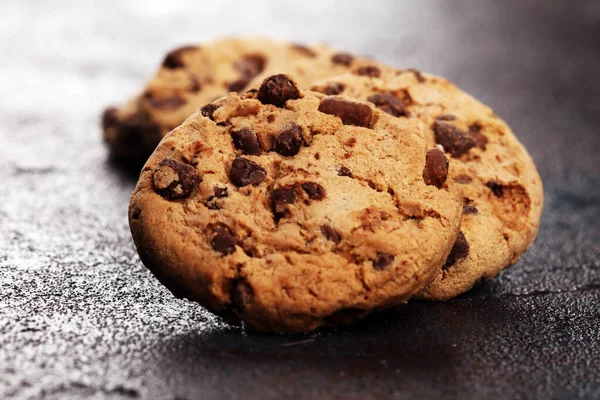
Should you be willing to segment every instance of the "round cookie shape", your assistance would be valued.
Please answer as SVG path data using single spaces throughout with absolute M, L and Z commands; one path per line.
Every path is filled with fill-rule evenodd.
M 164 58 L 158 71 L 146 84 L 142 92 L 131 99 L 121 108 L 110 107 L 105 110 L 102 119 L 104 140 L 114 158 L 135 164 L 144 162 L 164 135 L 179 125 L 202 106 L 231 92 L 243 93 L 251 87 L 258 87 L 265 77 L 278 73 L 292 73 L 301 88 L 316 80 L 347 72 L 377 74 L 386 68 L 371 61 L 334 50 L 324 45 L 307 46 L 258 38 L 237 39 L 228 38 L 205 44 L 183 46 L 170 51 Z
M 441 273 L 417 298 L 433 300 L 448 300 L 467 291 L 482 280 L 489 280 L 517 261 L 535 239 L 539 226 L 543 204 L 543 191 L 541 179 L 530 156 L 507 125 L 490 109 L 443 78 L 413 70 L 386 71 L 378 78 L 368 78 L 347 74 L 313 83 L 312 89 L 324 93 L 334 88 L 342 88 L 338 93 L 370 102 L 381 110 L 402 120 L 417 119 L 423 121 L 427 127 L 426 135 L 429 146 L 440 146 L 449 160 L 448 180 L 454 183 L 453 188 L 464 200 L 461 233 Z M 436 165 L 443 167 L 443 160 L 437 160 Z
M 260 89 L 241 96 L 233 93 L 202 108 L 164 138 L 143 169 L 130 203 L 129 220 L 133 238 L 143 263 L 177 296 L 194 300 L 233 324 L 242 321 L 249 330 L 272 332 L 307 332 L 324 325 L 339 325 L 359 319 L 372 311 L 403 303 L 429 283 L 439 273 L 455 241 L 462 214 L 462 200 L 450 191 L 451 182 L 445 180 L 444 161 L 430 156 L 420 121 L 399 121 L 365 102 L 301 90 L 290 76 L 280 74 L 266 79 Z M 277 94 L 277 102 L 270 96 L 259 95 L 266 92 Z M 197 185 L 190 191 L 189 182 Z M 424 177 L 435 177 L 428 183 Z

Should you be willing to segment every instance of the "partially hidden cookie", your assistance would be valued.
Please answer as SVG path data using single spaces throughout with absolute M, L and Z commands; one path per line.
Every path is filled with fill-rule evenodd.
M 457 237 L 462 213 L 462 200 L 449 189 L 446 160 L 439 150 L 428 147 L 420 121 L 399 120 L 362 101 L 301 90 L 288 75 L 269 76 L 257 91 L 251 91 L 241 97 L 234 93 L 205 106 L 164 138 L 144 167 L 130 203 L 129 220 L 133 238 L 143 263 L 177 296 L 192 299 L 231 322 L 242 322 L 251 330 L 277 332 L 305 332 L 323 325 L 337 325 L 356 321 L 372 311 L 403 303 L 430 282 L 440 271 Z
M 241 39 L 227 38 L 210 43 L 180 47 L 169 52 L 164 58 L 158 71 L 146 84 L 144 89 L 120 108 L 110 107 L 105 110 L 102 119 L 104 140 L 113 158 L 133 164 L 143 163 L 155 148 L 161 138 L 204 105 L 224 96 L 230 92 L 244 93 L 249 87 L 258 87 L 264 78 L 275 73 L 291 73 L 302 87 L 316 80 L 347 72 L 373 76 L 380 74 L 384 67 L 364 59 L 320 45 L 307 46 L 258 38 Z
M 490 109 L 443 78 L 426 74 L 413 69 L 384 72 L 380 77 L 368 78 L 347 74 L 315 83 L 311 89 L 326 93 L 332 87 L 343 87 L 340 93 L 370 102 L 381 110 L 402 120 L 419 119 L 428 127 L 426 135 L 429 146 L 441 146 L 450 161 L 448 179 L 454 183 L 453 188 L 463 199 L 463 222 L 456 243 L 441 273 L 417 298 L 435 300 L 447 300 L 469 290 L 479 281 L 493 278 L 501 271 L 516 262 L 535 239 L 541 218 L 543 199 L 542 182 L 531 157 L 506 124 Z

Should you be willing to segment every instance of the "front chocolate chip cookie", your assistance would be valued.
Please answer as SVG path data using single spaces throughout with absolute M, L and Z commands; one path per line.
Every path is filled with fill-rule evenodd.
M 202 110 L 165 137 L 144 168 L 131 201 L 130 228 L 143 263 L 164 282 L 229 321 L 242 321 L 248 329 L 275 332 L 310 331 L 320 326 L 347 323 L 361 318 L 371 311 L 405 302 L 438 274 L 456 241 L 463 207 L 462 198 L 450 192 L 443 171 L 447 159 L 429 155 L 422 122 L 397 119 L 365 102 L 290 88 L 294 77 L 267 76 L 259 88 L 241 96 L 233 93 L 214 102 L 208 113 Z

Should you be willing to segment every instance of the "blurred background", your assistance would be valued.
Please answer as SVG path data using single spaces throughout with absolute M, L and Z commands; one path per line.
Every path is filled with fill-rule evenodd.
M 0 269 L 0 398 L 154 398 L 158 399 L 317 398 L 362 399 L 459 397 L 530 398 L 600 398 L 600 242 L 600 140 L 597 129 L 600 124 L 600 1 L 440 1 L 266 1 L 91 1 L 1 0 L 0 5 Z M 165 52 L 182 44 L 207 41 L 226 35 L 250 34 L 306 43 L 319 41 L 399 67 L 412 67 L 446 77 L 493 108 L 510 125 L 536 161 L 545 186 L 546 207 L 538 240 L 518 264 L 495 280 L 450 303 L 416 303 L 370 318 L 352 328 L 299 337 L 250 335 L 228 327 L 192 303 L 174 299 L 140 264 L 127 227 L 127 203 L 136 179 L 108 164 L 99 126 L 99 115 L 108 104 L 121 104 L 155 72 Z

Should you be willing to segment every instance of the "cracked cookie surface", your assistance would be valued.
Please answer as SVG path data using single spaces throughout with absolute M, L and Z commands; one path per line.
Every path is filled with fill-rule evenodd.
M 336 93 L 354 97 L 371 103 L 381 110 L 402 120 L 415 119 L 423 121 L 427 125 L 426 137 L 430 146 L 441 145 L 449 160 L 448 179 L 454 183 L 452 188 L 464 198 L 463 217 L 460 235 L 441 273 L 418 297 L 433 300 L 447 300 L 467 291 L 481 280 L 491 279 L 504 269 L 516 262 L 534 240 L 539 227 L 543 203 L 542 183 L 532 159 L 507 125 L 490 109 L 443 78 L 411 70 L 387 71 L 379 76 L 369 78 L 347 74 L 314 83 L 311 88 L 324 94 L 337 87 Z M 436 165 L 443 166 L 439 160 Z
M 372 61 L 334 50 L 324 45 L 307 46 L 258 38 L 241 39 L 227 38 L 199 45 L 180 47 L 169 52 L 164 58 L 159 70 L 146 84 L 142 92 L 131 99 L 121 107 L 108 107 L 101 118 L 104 138 L 113 158 L 141 165 L 151 153 L 164 135 L 176 127 L 201 107 L 231 92 L 244 93 L 249 87 L 258 87 L 265 77 L 278 73 L 292 73 L 301 87 L 316 80 L 350 71 L 357 74 L 378 74 L 384 68 Z
M 372 311 L 403 303 L 430 282 L 440 271 L 456 239 L 462 214 L 462 200 L 449 189 L 446 160 L 439 150 L 427 146 L 422 122 L 396 119 L 366 103 L 343 97 L 301 90 L 289 76 L 279 74 L 265 79 L 259 90 L 241 96 L 233 93 L 208 105 L 166 136 L 144 167 L 130 203 L 129 217 L 132 234 L 142 261 L 175 295 L 194 300 L 232 323 L 243 321 L 247 328 L 260 331 L 285 332 L 311 331 L 319 326 L 343 324 L 357 320 Z

